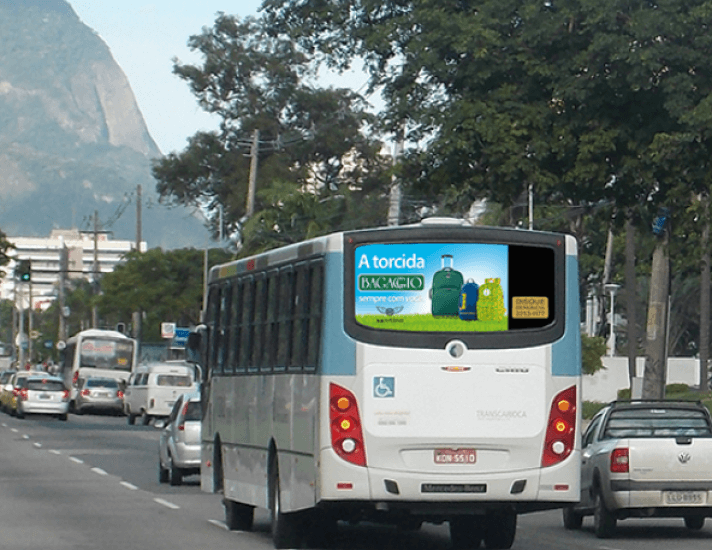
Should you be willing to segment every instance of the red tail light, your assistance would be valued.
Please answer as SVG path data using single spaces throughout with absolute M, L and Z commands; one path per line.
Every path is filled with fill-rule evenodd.
M 20 389 L 18 388 L 13 388 L 12 392 L 14 397 L 18 397 L 20 393 Z
M 77 371 L 75 371 L 72 380 L 72 384 L 75 386 L 77 386 L 79 376 L 79 372 Z
M 120 390 L 117 390 L 116 396 L 121 399 L 125 398 L 124 397 L 124 392 Z
M 330 387 L 330 416 L 332 449 L 343 459 L 358 466 L 366 466 L 366 456 L 360 418 L 356 399 L 352 393 L 344 388 L 332 383 Z
M 69 400 L 70 395 L 70 391 L 66 389 L 62 390 L 62 399 L 65 401 Z
M 576 387 L 572 386 L 556 395 L 552 403 L 548 421 L 541 463 L 542 467 L 548 467 L 560 463 L 570 455 L 575 445 L 577 400 Z
M 86 397 L 90 395 L 90 390 L 86 389 L 85 389 L 83 391 L 82 389 L 81 395 Z
M 24 400 L 26 400 L 28 397 L 28 389 L 24 388 L 19 391 L 19 397 Z
M 629 473 L 629 448 L 616 448 L 611 452 L 610 461 L 610 472 L 615 473 Z

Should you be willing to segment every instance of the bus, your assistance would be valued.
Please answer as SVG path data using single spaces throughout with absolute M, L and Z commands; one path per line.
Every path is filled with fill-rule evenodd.
M 577 245 L 572 235 L 470 225 L 463 220 L 436 218 L 412 225 L 334 233 L 210 268 L 204 322 L 189 339 L 189 348 L 199 352 L 203 366 L 202 403 L 201 488 L 222 495 L 228 529 L 250 530 L 256 506 L 269 510 L 275 548 L 299 547 L 302 542 L 328 543 L 340 521 L 386 522 L 407 529 L 418 529 L 424 522 L 447 523 L 454 548 L 510 548 L 514 541 L 518 514 L 563 507 L 579 500 L 580 481 L 581 363 Z
M 72 337 L 68 338 L 62 351 L 59 365 L 60 373 L 70 390 L 70 409 L 74 405 L 79 378 L 96 377 L 113 378 L 119 381 L 121 385 L 125 386 L 127 380 L 137 363 L 138 346 L 135 340 L 118 331 L 99 329 L 87 329 L 79 332 Z
M 14 349 L 12 345 L 0 342 L 0 371 L 7 370 L 11 368 L 13 361 L 13 353 Z

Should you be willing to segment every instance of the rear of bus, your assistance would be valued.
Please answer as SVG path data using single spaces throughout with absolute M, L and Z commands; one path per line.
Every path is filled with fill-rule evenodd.
M 419 525 L 419 521 L 452 521 L 471 517 L 515 518 L 517 513 L 560 507 L 579 500 L 580 474 L 580 338 L 576 243 L 572 236 L 441 223 L 343 234 L 343 256 L 328 253 L 325 297 L 321 395 L 319 505 L 336 511 L 341 518 L 351 514 Z M 494 537 L 487 547 L 508 547 L 511 543 Z

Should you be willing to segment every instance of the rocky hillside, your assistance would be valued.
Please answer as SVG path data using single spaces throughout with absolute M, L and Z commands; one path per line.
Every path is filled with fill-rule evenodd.
M 0 0 L 0 228 L 9 236 L 47 236 L 51 228 L 89 227 L 88 221 L 97 209 L 101 224 L 110 224 L 115 238 L 134 240 L 136 233 L 136 188 L 141 185 L 143 193 L 142 238 L 152 247 L 172 248 L 205 245 L 205 230 L 184 208 L 169 209 L 158 204 L 154 181 L 150 172 L 150 160 L 161 154 L 148 131 L 128 81 L 105 43 L 77 17 L 69 4 L 63 0 Z

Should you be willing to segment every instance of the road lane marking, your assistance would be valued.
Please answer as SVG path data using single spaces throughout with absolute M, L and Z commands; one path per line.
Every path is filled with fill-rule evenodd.
M 224 522 L 218 520 L 212 519 L 208 519 L 208 522 L 227 531 L 228 530 L 229 530 L 227 526 Z
M 104 470 L 100 468 L 96 467 L 94 467 L 90 470 L 100 475 L 108 475 L 108 473 Z
M 23 439 L 29 439 L 30 437 L 29 435 L 25 434 L 22 435 Z
M 49 449 L 49 453 L 55 454 L 56 455 L 60 455 L 61 453 L 60 451 L 55 449 L 51 449 L 50 451 Z
M 19 430 L 15 428 L 11 428 L 11 431 L 14 433 L 18 433 L 19 431 Z
M 170 502 L 160 498 L 154 498 L 153 500 L 158 503 L 162 505 L 171 509 L 178 509 L 181 507 Z
M 84 462 L 83 460 L 72 456 L 70 456 L 69 459 L 74 462 L 78 464 L 83 464 Z
M 125 487 L 131 490 L 138 490 L 138 487 L 130 483 L 125 481 L 121 481 L 120 484 Z
M 36 442 L 32 444 L 34 445 L 34 446 L 38 448 L 41 448 L 43 444 Z

